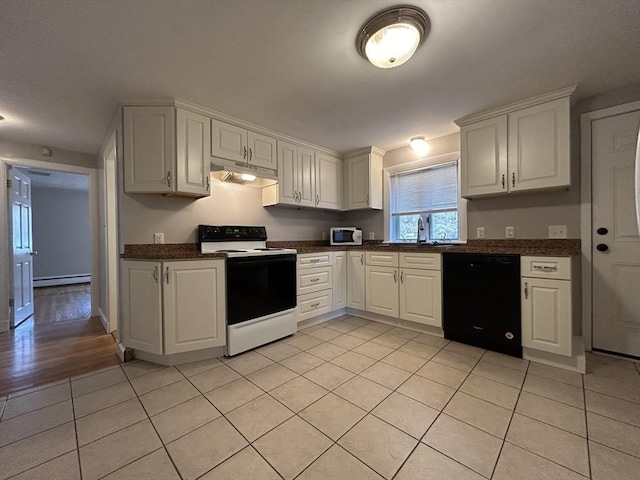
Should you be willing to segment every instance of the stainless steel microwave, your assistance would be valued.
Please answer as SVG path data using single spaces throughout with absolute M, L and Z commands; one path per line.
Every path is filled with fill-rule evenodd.
M 330 245 L 362 245 L 362 231 L 360 228 L 352 227 L 336 227 L 334 228 L 330 228 Z

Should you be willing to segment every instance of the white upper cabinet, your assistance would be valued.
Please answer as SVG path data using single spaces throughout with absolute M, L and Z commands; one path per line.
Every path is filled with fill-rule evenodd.
M 276 139 L 268 136 L 264 135 L 214 119 L 211 119 L 211 156 L 229 161 L 245 163 L 251 166 L 275 170 L 277 169 Z
M 306 147 L 278 140 L 278 183 L 263 188 L 262 193 L 263 206 L 282 205 L 289 205 L 338 210 L 342 209 L 342 160 Z
M 166 106 L 124 107 L 123 111 L 124 131 L 124 174 L 125 192 L 130 193 L 158 193 L 199 197 L 209 195 L 210 166 L 209 159 L 209 118 L 180 108 Z
M 487 112 L 462 118 L 455 122 L 460 126 L 461 158 L 461 193 L 463 197 L 473 197 L 504 194 L 512 192 L 567 188 L 570 186 L 570 96 L 576 88 L 573 86 Z
M 176 189 L 181 192 L 188 193 L 198 196 L 205 196 L 210 194 L 210 157 L 209 153 L 210 135 L 209 118 L 202 115 L 178 108 L 176 112 L 177 171 L 176 180 Z
M 570 108 L 569 97 L 560 99 L 520 110 L 508 115 L 508 128 L 509 188 L 511 192 L 556 187 L 570 187 L 570 123 L 569 112 Z
M 461 184 L 462 196 L 467 197 L 507 192 L 506 180 L 507 172 L 507 121 L 506 116 L 501 116 L 462 127 L 460 131 L 461 153 L 464 166 L 461 170 Z
M 175 186 L 175 160 L 176 156 L 175 141 L 175 107 L 146 106 L 148 107 L 127 107 L 123 108 L 124 120 L 123 136 L 124 146 L 124 184 L 125 192 L 132 193 L 173 193 Z
M 382 179 L 383 157 L 385 152 L 374 147 L 372 147 L 364 151 L 354 153 L 345 158 L 345 210 L 370 209 L 377 209 L 379 210 L 383 208 L 383 199 L 382 194 L 383 190 Z
M 319 208 L 338 210 L 342 209 L 343 179 L 343 164 L 341 159 L 333 157 L 323 153 L 317 152 L 315 159 L 315 169 L 316 193 L 315 206 Z

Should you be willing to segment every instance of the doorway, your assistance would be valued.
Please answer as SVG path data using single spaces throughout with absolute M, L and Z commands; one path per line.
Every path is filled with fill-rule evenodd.
M 31 184 L 34 221 L 33 240 L 30 245 L 34 281 L 33 300 L 34 313 L 12 329 L 0 328 L 0 395 L 61 379 L 119 363 L 114 341 L 107 324 L 97 314 L 97 293 L 100 287 L 99 264 L 99 250 L 97 170 L 39 161 L 1 159 L 0 168 L 4 176 L 9 167 L 28 178 Z M 9 251 L 14 239 L 10 237 L 13 226 L 10 211 L 11 203 L 5 203 L 8 196 L 3 195 L 2 210 L 2 241 L 8 243 L 0 251 Z M 6 278 L 12 278 L 10 267 L 11 258 L 7 258 Z M 3 293 L 10 299 L 8 292 L 14 293 L 15 281 Z
M 583 207 L 582 230 L 584 267 L 583 272 L 583 329 L 587 343 L 593 350 L 640 359 L 640 298 L 637 293 L 637 287 L 640 283 L 640 239 L 635 208 L 635 161 L 640 121 L 640 101 L 582 115 L 582 136 L 583 176 L 582 183 Z

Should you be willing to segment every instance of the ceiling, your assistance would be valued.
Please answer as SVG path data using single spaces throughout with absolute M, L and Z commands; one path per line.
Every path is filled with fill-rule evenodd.
M 180 98 L 340 152 L 372 145 L 388 150 L 406 145 L 409 138 L 419 134 L 431 139 L 458 131 L 453 119 L 577 83 L 576 98 L 586 97 L 640 82 L 640 0 L 413 0 L 431 19 L 431 34 L 409 63 L 387 71 L 375 68 L 358 55 L 354 46 L 357 31 L 372 14 L 400 2 L 385 0 L 110 0 L 61 1 L 2 0 L 0 22 L 0 114 L 7 118 L 0 123 L 0 138 L 95 154 L 98 150 L 119 98 Z
M 69 173 L 25 167 L 15 167 L 30 178 L 32 187 L 49 188 L 88 191 L 89 184 L 88 179 L 88 175 Z

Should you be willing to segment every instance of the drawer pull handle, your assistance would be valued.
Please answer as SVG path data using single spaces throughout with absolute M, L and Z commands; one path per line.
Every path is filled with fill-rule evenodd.
M 546 272 L 553 272 L 557 271 L 557 267 L 555 266 L 547 266 L 535 265 L 533 266 L 534 270 L 536 270 Z
M 317 282 L 321 279 L 319 278 L 313 278 L 309 280 L 311 281 L 309 282 L 313 283 Z
M 321 259 L 317 258 L 315 259 L 311 259 L 309 260 L 311 264 L 312 263 L 316 263 L 320 262 Z
M 318 303 L 311 304 L 310 307 L 314 309 L 319 307 L 320 305 L 319 301 Z

